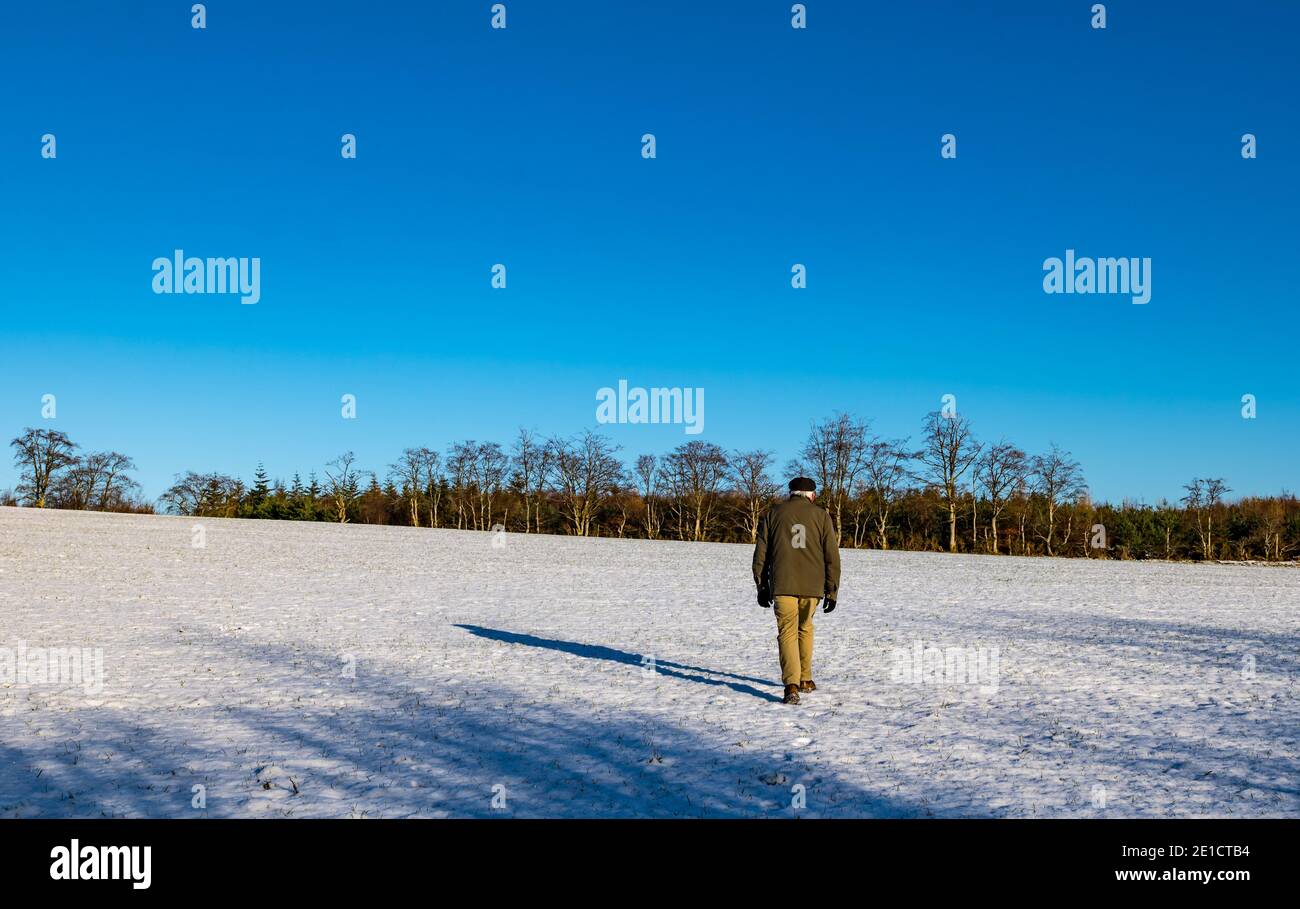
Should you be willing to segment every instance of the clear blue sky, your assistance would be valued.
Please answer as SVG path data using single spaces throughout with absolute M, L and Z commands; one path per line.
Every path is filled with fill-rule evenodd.
M 809 28 L 789 28 L 789 2 L 510 0 L 507 30 L 489 28 L 489 3 L 209 2 L 207 30 L 190 29 L 189 2 L 10 3 L 0 33 L 0 76 L 7 87 L 0 127 L 0 267 L 3 305 L 0 423 L 8 440 L 26 425 L 60 428 L 85 447 L 129 452 L 151 497 L 184 468 L 287 477 L 355 449 L 362 467 L 383 469 L 403 447 L 472 438 L 508 441 L 520 424 L 566 435 L 594 425 L 596 389 L 616 382 L 705 388 L 705 440 L 792 454 L 811 420 L 842 409 L 865 415 L 883 435 L 916 435 L 924 414 L 951 392 L 982 438 L 1005 437 L 1034 452 L 1056 441 L 1081 460 L 1095 497 L 1158 500 L 1197 475 L 1223 475 L 1238 494 L 1295 489 L 1300 417 L 1295 354 L 1300 6 L 1292 2 L 1110 3 L 1107 30 L 1089 28 L 1089 2 L 809 2 Z M 1082 255 L 1152 257 L 1153 299 L 1144 307 L 1117 296 L 1047 296 L 1041 262 L 1070 248 Z M 262 299 L 152 294 L 150 261 L 179 247 L 196 256 L 260 256 Z M 608 432 L 629 457 L 685 441 L 681 427 L 614 426 Z M 358 420 L 339 417 L 341 394 L 358 395 Z M 789 287 L 793 262 L 809 266 L 807 290 Z M 939 158 L 941 134 L 958 136 L 958 159 Z M 1259 159 L 1240 157 L 1242 133 L 1258 135 Z M 58 420 L 39 419 L 44 393 L 57 394 Z M 507 264 L 509 288 L 491 290 L 489 269 Z M 342 133 L 358 136 L 358 159 L 340 158 Z M 1258 419 L 1240 418 L 1242 394 L 1258 396 Z M 41 159 L 40 136 L 57 135 L 58 159 Z M 640 136 L 657 136 L 658 159 L 641 159 Z M 0 488 L 17 480 L 3 457 Z

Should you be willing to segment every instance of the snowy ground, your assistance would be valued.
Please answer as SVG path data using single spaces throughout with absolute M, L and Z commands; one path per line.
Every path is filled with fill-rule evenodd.
M 797 708 L 781 705 L 773 616 L 752 602 L 748 546 L 509 536 L 495 549 L 492 534 L 357 526 L 0 510 L 0 646 L 10 654 L 10 672 L 0 683 L 0 816 L 1300 816 L 1300 570 L 1281 568 L 1150 564 L 846 551 L 841 609 L 817 620 L 816 691 Z M 19 679 L 13 662 L 22 647 L 102 648 L 104 686 Z M 894 650 L 998 647 L 997 677 L 900 679 Z M 195 523 L 204 526 L 206 548 L 192 547 Z

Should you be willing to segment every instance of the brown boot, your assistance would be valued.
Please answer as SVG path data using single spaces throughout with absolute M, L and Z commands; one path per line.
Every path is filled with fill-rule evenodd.
M 799 692 L 799 685 L 790 684 L 785 686 L 784 693 L 783 703 L 796 705 L 800 703 Z
M 811 679 L 800 683 L 799 690 L 803 692 L 811 692 L 817 690 L 817 687 Z

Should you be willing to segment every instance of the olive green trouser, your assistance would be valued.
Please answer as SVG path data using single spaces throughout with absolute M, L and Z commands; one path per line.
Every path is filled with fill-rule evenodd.
M 776 615 L 779 656 L 783 685 L 795 685 L 812 680 L 812 663 L 814 636 L 813 629 L 813 619 L 820 597 L 775 596 L 774 601 L 774 611 Z

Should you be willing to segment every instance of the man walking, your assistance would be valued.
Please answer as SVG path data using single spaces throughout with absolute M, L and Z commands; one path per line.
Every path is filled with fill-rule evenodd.
M 758 604 L 765 608 L 775 608 L 778 634 L 778 648 L 786 704 L 799 704 L 799 691 L 810 692 L 817 689 L 812 677 L 813 619 L 818 601 L 824 599 L 824 611 L 828 614 L 835 610 L 840 576 L 840 563 L 837 532 L 828 513 L 814 504 L 816 487 L 814 481 L 804 476 L 790 481 L 790 499 L 769 508 L 760 521 L 753 560 L 753 575 L 758 588 Z

